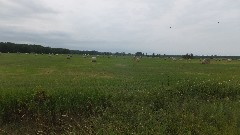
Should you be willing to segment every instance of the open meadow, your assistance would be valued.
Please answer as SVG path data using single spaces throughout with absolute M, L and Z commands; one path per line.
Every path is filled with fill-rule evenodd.
M 27 54 L 0 54 L 0 134 L 112 134 L 206 134 L 240 134 L 240 61 L 234 60 L 230 62 L 226 61 L 219 61 L 211 60 L 211 64 L 200 64 L 199 59 L 187 60 L 178 60 L 174 61 L 170 59 L 158 58 L 150 58 L 144 57 L 138 62 L 133 60 L 133 57 L 125 56 L 114 57 L 98 56 L 96 62 L 91 62 L 91 57 L 84 58 L 82 55 L 74 55 L 69 60 L 66 55 L 50 56 L 46 54 L 42 55 Z

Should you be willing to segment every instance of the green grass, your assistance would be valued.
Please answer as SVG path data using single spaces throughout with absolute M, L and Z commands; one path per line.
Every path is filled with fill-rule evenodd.
M 189 61 L 185 60 L 179 61 L 166 60 L 157 58 L 144 58 L 139 62 L 133 61 L 132 57 L 112 57 L 110 58 L 99 56 L 96 63 L 92 63 L 90 58 L 84 58 L 79 55 L 74 55 L 70 60 L 66 59 L 66 55 L 48 57 L 48 55 L 37 55 L 39 56 L 20 54 L 0 54 L 0 134 L 81 134 L 240 134 L 240 82 L 240 61 L 234 61 L 230 62 L 224 61 L 213 61 L 208 65 L 201 65 L 198 59 Z

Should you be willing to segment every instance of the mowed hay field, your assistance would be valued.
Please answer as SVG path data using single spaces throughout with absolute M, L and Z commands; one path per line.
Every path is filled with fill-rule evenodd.
M 123 56 L 119 57 L 98 56 L 96 64 L 91 62 L 91 57 L 84 58 L 80 55 L 74 55 L 69 60 L 66 55 L 60 55 L 56 56 L 40 55 L 36 56 L 32 54 L 0 54 L 0 134 L 240 134 L 240 61 L 234 60 L 230 62 L 224 61 L 211 61 L 211 64 L 204 65 L 200 63 L 199 59 L 176 61 L 160 58 L 150 58 L 144 57 L 138 62 L 134 61 L 132 57 Z

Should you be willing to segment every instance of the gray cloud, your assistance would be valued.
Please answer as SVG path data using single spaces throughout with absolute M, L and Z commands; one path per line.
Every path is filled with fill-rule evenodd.
M 0 10 L 0 14 L 1 18 L 13 20 L 16 19 L 27 18 L 36 16 L 40 17 L 40 15 L 53 14 L 54 14 L 58 13 L 50 8 L 46 7 L 39 2 L 30 0 L 1 0 L 0 3 L 1 7 Z
M 37 43 L 57 47 L 63 47 L 72 49 L 110 51 L 121 51 L 134 52 L 139 51 L 151 53 L 182 54 L 191 52 L 199 55 L 203 54 L 236 55 L 240 54 L 240 40 L 238 36 L 240 33 L 240 1 L 232 0 L 161 0 L 163 1 L 155 0 L 97 0 L 67 0 L 69 1 L 61 0 L 37 0 L 33 1 L 29 0 L 0 0 L 0 41 L 9 41 L 31 43 Z
M 25 43 L 38 44 L 42 44 L 47 46 L 49 45 L 54 47 L 58 47 L 58 46 L 62 47 L 66 47 L 67 43 L 70 43 L 74 41 L 70 40 L 64 40 L 66 39 L 70 39 L 69 36 L 64 33 L 53 33 L 55 32 L 45 34 L 33 33 L 26 32 L 22 31 L 18 31 L 1 28 L 0 29 L 1 29 L 0 38 L 1 36 L 0 40 L 3 41 L 8 42 L 6 41 L 16 42 Z

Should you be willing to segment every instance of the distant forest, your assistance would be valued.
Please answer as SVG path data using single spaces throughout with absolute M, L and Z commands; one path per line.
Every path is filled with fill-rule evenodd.
M 22 44 L 18 44 L 9 42 L 0 42 L 0 52 L 5 53 L 30 53 L 47 54 L 51 53 L 58 54 L 81 54 L 98 55 L 112 55 L 112 53 L 110 52 L 105 52 L 91 51 L 87 51 L 71 50 L 63 48 L 57 48 L 45 47 L 41 45 Z M 120 54 L 126 54 L 124 53 L 117 53 Z
M 114 53 L 110 52 L 99 52 L 94 50 L 90 51 L 86 50 L 71 50 L 64 48 L 57 48 L 45 47 L 41 45 L 29 44 L 20 44 L 8 42 L 0 42 L 0 52 L 3 53 L 30 53 L 47 54 L 51 53 L 56 54 L 80 54 L 99 55 L 107 55 L 126 56 L 134 56 L 132 55 L 138 56 L 157 57 L 170 57 L 168 58 L 175 57 L 181 57 L 185 59 L 200 58 L 212 58 L 210 59 L 217 58 L 225 58 L 240 59 L 240 56 L 219 56 L 215 55 L 205 56 L 204 55 L 200 56 L 193 55 L 192 53 L 184 55 L 169 55 L 163 54 L 163 55 L 152 53 L 154 54 L 150 54 L 139 52 L 137 52 L 134 54 L 122 52 L 118 52 Z

